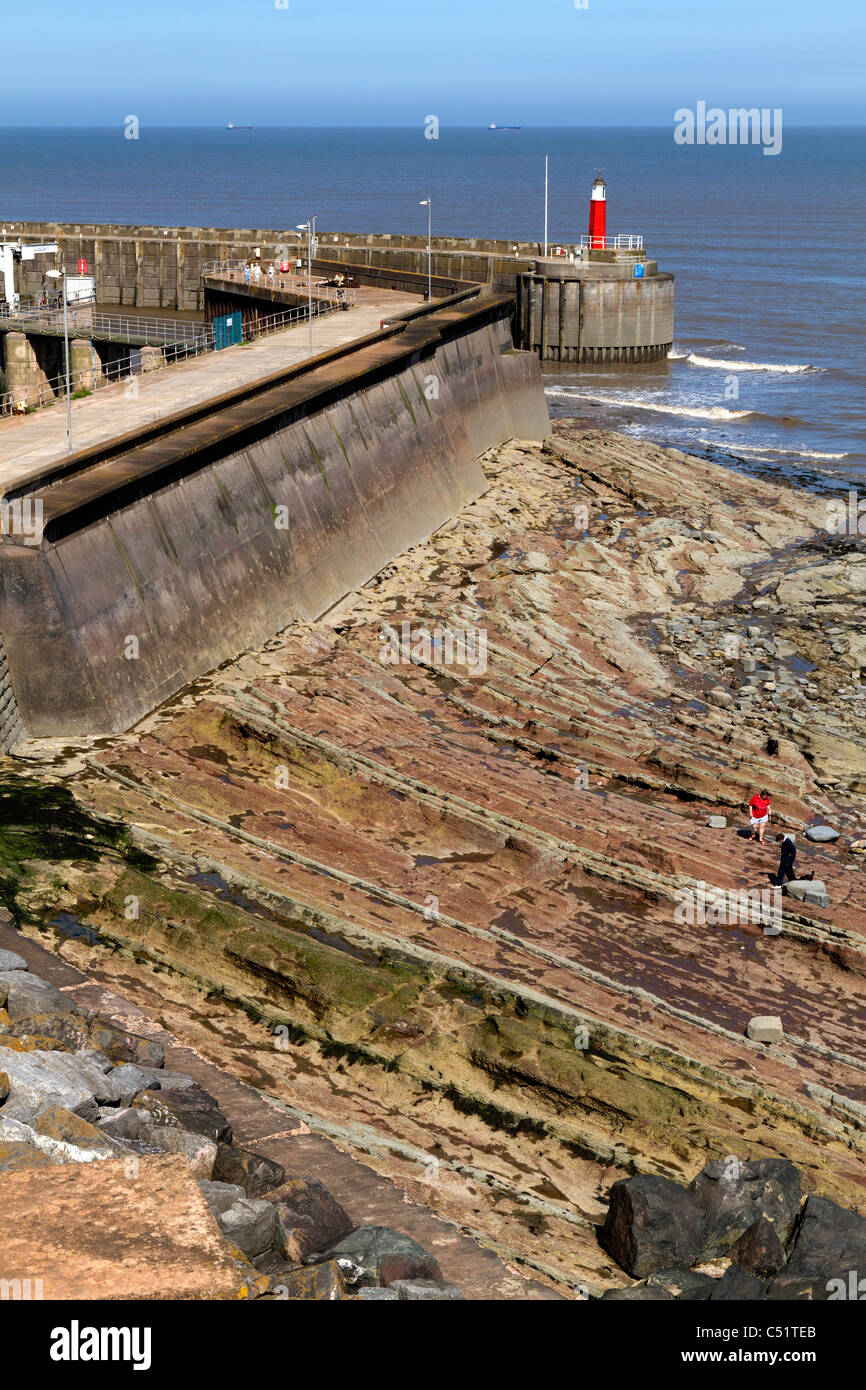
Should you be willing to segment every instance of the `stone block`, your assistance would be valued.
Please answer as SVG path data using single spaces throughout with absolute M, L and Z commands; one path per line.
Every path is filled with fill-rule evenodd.
M 747 1026 L 746 1033 L 750 1040 L 770 1044 L 781 1044 L 784 1040 L 784 1032 L 781 1019 L 777 1016 L 754 1016 Z

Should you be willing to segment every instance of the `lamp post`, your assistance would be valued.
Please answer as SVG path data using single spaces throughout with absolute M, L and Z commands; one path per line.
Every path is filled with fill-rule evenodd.
M 432 198 L 421 200 L 420 205 L 428 207 L 428 244 L 427 249 L 428 271 L 428 303 L 432 298 L 432 271 L 431 267 L 432 249 Z
M 310 223 L 300 224 L 295 229 L 302 232 L 306 230 L 308 241 L 308 311 L 309 333 L 309 356 L 313 355 L 312 301 L 312 241 L 315 218 Z
M 548 251 L 548 210 L 549 188 L 549 156 L 545 156 L 545 193 L 544 216 L 544 255 L 547 259 Z
M 70 374 L 70 355 L 68 321 L 67 271 L 65 265 L 60 272 L 56 270 L 46 272 L 46 278 L 62 278 L 64 339 L 65 379 L 67 414 L 67 452 L 72 453 L 71 391 Z

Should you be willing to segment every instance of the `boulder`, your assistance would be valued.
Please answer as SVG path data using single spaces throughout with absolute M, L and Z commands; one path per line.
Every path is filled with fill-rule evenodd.
M 138 1135 L 139 1139 L 165 1153 L 178 1153 L 186 1158 L 193 1176 L 200 1179 L 209 1179 L 213 1177 L 217 1146 L 215 1142 L 204 1137 L 173 1126 L 146 1123 L 142 1125 Z
M 3 1115 L 30 1123 L 50 1105 L 59 1105 L 86 1119 L 97 1119 L 99 1105 L 116 1100 L 110 1076 L 106 1076 L 92 1060 L 84 1054 L 39 1050 L 24 1052 L 3 1048 L 3 1069 L 11 1083 L 9 1097 L 3 1106 Z
M 441 1269 L 435 1258 L 408 1236 L 387 1227 L 368 1225 L 359 1228 L 329 1246 L 326 1252 L 327 1257 L 333 1260 L 345 1259 L 362 1268 L 366 1277 L 387 1286 L 398 1280 L 425 1280 L 442 1281 Z
M 4 1072 L 0 1070 L 0 1106 L 4 1103 L 10 1092 L 10 1084 L 8 1075 Z
M 406 1301 L 465 1301 L 465 1297 L 456 1286 L 429 1280 L 396 1280 L 389 1285 L 390 1290 L 395 1291 L 400 1299 Z
M 706 1220 L 706 1236 L 698 1258 L 692 1264 L 729 1255 L 732 1246 L 759 1218 L 764 1217 L 772 1224 L 782 1245 L 787 1244 L 799 1215 L 801 1199 L 801 1178 L 796 1166 L 783 1159 L 740 1160 L 733 1158 L 709 1162 L 690 1184 L 690 1192 L 704 1213 Z
M 732 1264 L 720 1279 L 715 1282 L 715 1287 L 710 1294 L 708 1301 L 754 1301 L 762 1297 L 766 1285 L 752 1274 L 746 1272 Z
M 365 1301 L 375 1301 L 388 1300 L 399 1301 L 399 1295 L 392 1288 L 376 1286 L 369 1286 L 360 1289 L 357 1295 L 358 1298 Z
M 833 828 L 824 824 L 816 826 L 807 827 L 805 831 L 806 837 L 811 841 L 822 843 L 829 843 L 839 839 L 839 832 Z
M 107 1020 L 97 1019 L 90 1023 L 90 1033 L 93 1045 L 101 1050 L 115 1063 L 131 1063 L 148 1067 L 152 1069 L 162 1069 L 166 1050 L 160 1042 L 125 1031 Z
M 617 1181 L 611 1188 L 608 1212 L 599 1233 L 599 1241 L 623 1269 L 634 1277 L 643 1278 L 651 1273 L 677 1266 L 690 1266 L 696 1262 L 706 1236 L 706 1220 L 702 1208 L 688 1190 L 665 1178 L 648 1174 Z
M 191 1076 L 161 1068 L 132 1063 L 145 1078 L 145 1085 L 150 1089 L 175 1089 L 194 1086 L 198 1084 Z
M 274 1206 L 262 1199 L 251 1199 L 243 1196 L 226 1210 L 217 1215 L 217 1221 L 224 1235 L 236 1245 L 248 1259 L 253 1259 L 271 1249 L 275 1241 L 276 1218 Z
M 0 949 L 0 973 L 15 971 L 27 971 L 29 968 L 25 960 L 19 954 L 6 950 Z
M 707 827 L 715 829 L 723 829 L 727 827 L 727 821 L 726 817 L 718 815 L 711 815 L 707 821 Z
M 283 1184 L 286 1179 L 285 1170 L 279 1163 L 246 1150 L 223 1142 L 219 1142 L 212 1176 L 214 1180 L 239 1184 L 248 1197 L 260 1197 Z
M 327 1301 L 344 1300 L 351 1296 L 347 1287 L 339 1260 L 333 1259 L 297 1270 L 288 1271 L 282 1278 L 280 1285 L 273 1290 L 275 1295 L 294 1301 Z
M 216 1217 L 227 1211 L 244 1197 L 243 1189 L 237 1185 L 222 1182 L 200 1179 L 199 1187 L 212 1213 Z
M 135 1063 L 123 1063 L 114 1067 L 112 1071 L 112 1081 L 121 1104 L 129 1107 L 140 1093 L 146 1093 L 151 1081 L 151 1073 L 142 1071 Z
M 84 1150 L 92 1150 L 97 1157 L 109 1157 L 125 1152 L 124 1148 L 93 1124 L 61 1106 L 54 1105 L 48 1107 L 38 1116 L 34 1128 L 38 1134 Z
M 750 1040 L 770 1044 L 781 1044 L 784 1040 L 784 1032 L 781 1020 L 778 1016 L 754 1016 L 747 1025 L 746 1034 Z
M 730 708 L 733 704 L 733 697 L 730 692 L 721 687 L 717 687 L 710 690 L 707 694 L 706 698 L 709 703 L 721 708 Z
M 651 1274 L 646 1281 L 647 1285 L 664 1289 L 674 1297 L 686 1301 L 704 1301 L 708 1299 L 717 1282 L 712 1276 L 681 1267 L 676 1267 Z
M 12 1020 L 3 1034 L 3 1046 L 13 1045 L 11 1039 L 18 1040 L 19 1050 L 30 1051 L 35 1050 L 77 1052 L 87 1048 L 90 1040 L 86 1026 L 80 1016 L 66 1011 L 25 1015 Z
M 54 986 L 19 968 L 0 972 L 0 1004 L 4 1005 L 12 1022 L 34 1014 L 67 1014 L 76 1012 L 73 1000 Z
M 732 1260 L 740 1269 L 761 1279 L 768 1279 L 784 1266 L 786 1259 L 786 1252 L 774 1225 L 762 1216 L 749 1227 L 733 1244 L 730 1251 Z
M 825 1198 L 810 1195 L 807 1200 L 794 1247 L 785 1266 L 771 1283 L 766 1296 L 771 1299 L 804 1299 L 833 1301 L 852 1297 L 852 1285 L 857 1286 L 860 1279 L 866 1279 L 866 1219 Z M 858 1301 L 866 1291 L 865 1285 L 858 1295 Z
M 161 1125 L 174 1125 L 204 1136 L 216 1142 L 232 1143 L 232 1128 L 220 1110 L 217 1101 L 199 1085 L 189 1087 L 152 1089 L 140 1092 L 135 1096 L 134 1105 L 150 1111 L 154 1118 L 154 1122 Z
M 794 899 L 808 904 L 826 908 L 830 906 L 830 899 L 823 881 L 817 879 L 813 880 L 793 880 L 783 885 L 783 893 Z
M 138 1139 L 142 1124 L 149 1122 L 151 1117 L 143 1110 L 128 1106 L 118 1108 L 101 1108 L 95 1124 L 99 1131 L 111 1137 L 127 1141 Z
M 318 1251 L 322 1251 L 354 1229 L 354 1223 L 341 1206 L 320 1181 L 311 1178 L 291 1179 L 267 1194 L 267 1199 L 277 1206 L 277 1248 L 285 1258 L 298 1262 Z

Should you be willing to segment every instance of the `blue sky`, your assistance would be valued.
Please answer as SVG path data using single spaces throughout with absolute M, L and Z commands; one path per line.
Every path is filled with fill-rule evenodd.
M 3 0 L 4 71 L 0 92 L 0 125 L 116 125 L 131 113 L 150 125 L 214 125 L 231 119 L 261 125 L 414 125 L 434 113 L 445 126 L 509 121 L 526 125 L 670 125 L 675 109 L 705 99 L 709 105 L 783 107 L 785 124 L 866 124 L 866 3 L 862 0 L 591 0 L 583 10 L 572 0 L 292 0 L 281 10 L 282 0 L 41 0 L 37 8 Z

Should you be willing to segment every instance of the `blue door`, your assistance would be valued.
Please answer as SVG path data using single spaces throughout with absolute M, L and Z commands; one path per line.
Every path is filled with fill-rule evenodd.
M 213 321 L 215 345 L 215 349 L 219 350 L 242 342 L 242 318 L 240 309 L 231 314 L 216 317 Z

